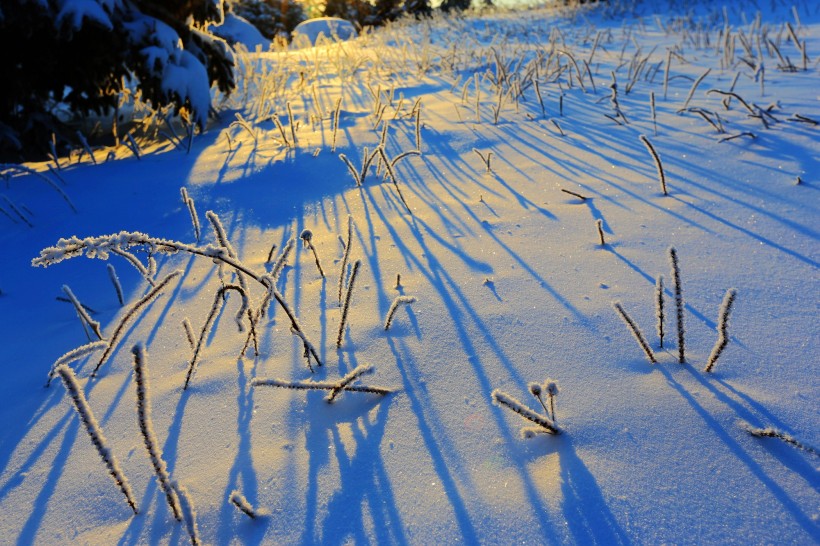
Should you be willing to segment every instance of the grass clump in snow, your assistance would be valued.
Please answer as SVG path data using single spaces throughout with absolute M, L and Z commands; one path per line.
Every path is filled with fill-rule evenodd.
M 505 407 L 518 414 L 523 418 L 537 425 L 537 427 L 525 427 L 521 429 L 521 436 L 528 439 L 532 438 L 537 434 L 545 433 L 555 435 L 559 434 L 561 430 L 555 423 L 553 418 L 550 418 L 542 397 L 544 391 L 549 397 L 550 404 L 554 409 L 553 398 L 558 393 L 557 384 L 549 379 L 544 386 L 534 384 L 530 384 L 530 392 L 541 404 L 549 416 L 544 416 L 531 409 L 510 395 L 498 389 L 493 390 L 491 394 L 493 400 L 495 404 Z

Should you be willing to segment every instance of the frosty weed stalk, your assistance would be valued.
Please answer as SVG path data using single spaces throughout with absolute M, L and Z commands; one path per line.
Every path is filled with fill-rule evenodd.
M 675 247 L 670 247 L 669 254 L 671 265 L 671 270 L 673 279 L 676 314 L 678 345 L 678 359 L 680 364 L 685 364 L 685 346 L 684 337 L 685 333 L 684 322 L 684 302 L 683 298 L 681 276 L 677 253 Z
M 224 247 L 211 245 L 196 246 L 176 241 L 152 237 L 143 233 L 122 231 L 116 234 L 84 238 L 73 237 L 60 239 L 56 245 L 42 250 L 39 256 L 32 260 L 32 265 L 46 267 L 56 264 L 65 260 L 85 255 L 90 258 L 108 259 L 111 253 L 119 254 L 124 253 L 130 254 L 128 250 L 135 247 L 151 254 L 157 253 L 170 254 L 182 252 L 201 257 L 226 265 L 259 283 L 267 292 L 270 288 L 269 275 L 256 272 L 234 257 L 230 256 Z M 282 296 L 276 290 L 272 290 L 272 296 L 290 320 L 292 331 L 299 332 L 300 339 L 304 342 L 307 338 L 293 312 Z M 308 347 L 305 343 L 306 350 L 321 365 L 321 360 L 313 347 Z
M 536 424 L 539 428 L 527 427 L 521 429 L 522 436 L 526 438 L 531 438 L 537 433 L 544 433 L 558 435 L 561 431 L 550 418 L 539 414 L 523 404 L 513 397 L 499 389 L 494 389 L 491 394 L 493 400 L 497 405 L 505 407 L 518 414 L 523 418 Z M 534 394 L 539 400 L 541 399 Z
M 105 464 L 113 480 L 124 495 L 129 506 L 136 515 L 138 512 L 128 480 L 123 473 L 118 461 L 109 446 L 101 428 L 90 407 L 73 371 L 67 365 L 63 364 L 57 367 L 56 371 L 60 376 L 71 399 L 81 421 L 98 453 Z
M 728 337 L 727 333 L 728 327 L 728 321 L 731 310 L 737 294 L 736 289 L 730 288 L 726 293 L 719 309 L 718 328 L 719 335 L 718 339 L 709 356 L 704 372 L 711 373 L 714 366 L 717 360 L 720 356 L 728 343 Z
M 394 316 L 400 305 L 408 305 L 417 301 L 415 297 L 402 295 L 395 298 L 388 310 L 384 324 L 384 330 L 387 331 L 391 326 Z M 400 278 L 401 277 L 397 276 L 397 287 L 399 286 Z
M 251 387 L 264 386 L 275 387 L 299 390 L 327 390 L 331 391 L 326 401 L 331 404 L 343 391 L 368 393 L 382 395 L 386 395 L 394 392 L 394 389 L 379 387 L 351 384 L 362 376 L 373 372 L 372 366 L 360 365 L 343 377 L 335 382 L 327 381 L 321 382 L 299 381 L 290 381 L 276 378 L 268 379 L 258 378 L 251 381 Z
M 626 312 L 622 306 L 621 303 L 616 301 L 612 305 L 615 310 L 627 325 L 636 340 L 650 362 L 653 364 L 657 363 L 655 356 L 637 325 Z
M 162 451 L 153 427 L 147 365 L 145 351 L 140 343 L 131 348 L 134 359 L 134 370 L 138 423 L 142 437 L 160 487 L 164 494 L 175 519 L 181 522 L 183 516 L 180 508 L 178 495 L 172 486 L 166 464 L 162 457 Z

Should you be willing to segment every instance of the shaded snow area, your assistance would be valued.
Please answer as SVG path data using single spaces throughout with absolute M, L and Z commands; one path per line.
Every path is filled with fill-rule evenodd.
M 820 7 L 814 1 L 686 3 L 647 0 L 626 8 L 621 2 L 396 24 L 346 42 L 288 52 L 237 53 L 239 86 L 206 133 L 144 143 L 140 160 L 124 145 L 61 161 L 3 170 L 0 299 L 3 380 L 0 387 L 0 542 L 26 544 L 177 544 L 195 540 L 210 544 L 815 544 L 820 542 L 818 330 L 820 173 Z M 76 348 L 50 383 L 43 387 L 56 360 Z M 663 347 L 658 333 L 657 300 L 663 301 Z M 124 294 L 120 306 L 109 263 Z

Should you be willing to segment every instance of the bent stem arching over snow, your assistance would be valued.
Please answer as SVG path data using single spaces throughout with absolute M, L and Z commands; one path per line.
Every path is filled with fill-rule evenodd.
M 46 267 L 56 264 L 68 259 L 83 256 L 107 260 L 111 253 L 129 253 L 132 248 L 146 252 L 152 255 L 158 253 L 171 255 L 181 252 L 203 257 L 226 265 L 256 281 L 268 291 L 270 287 L 266 274 L 259 273 L 242 263 L 238 258 L 232 257 L 226 247 L 213 245 L 197 246 L 171 240 L 158 238 L 139 232 L 122 231 L 115 234 L 83 238 L 73 237 L 60 239 L 56 245 L 42 250 L 39 256 L 32 260 L 32 265 Z M 304 341 L 307 338 L 294 313 L 278 292 L 273 289 L 272 296 L 287 315 L 293 330 L 301 333 L 300 339 Z M 313 346 L 305 345 L 305 349 L 320 366 L 321 359 Z

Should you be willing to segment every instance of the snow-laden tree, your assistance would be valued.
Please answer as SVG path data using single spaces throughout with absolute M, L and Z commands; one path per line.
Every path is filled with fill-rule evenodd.
M 291 33 L 296 26 L 307 18 L 303 4 L 296 0 L 236 0 L 230 4 L 233 12 L 252 23 L 266 38 L 271 39 L 278 35 L 283 35 L 289 38 Z
M 177 110 L 184 108 L 194 123 L 204 126 L 211 104 L 210 87 L 215 84 L 226 94 L 234 88 L 233 56 L 228 44 L 206 31 L 208 23 L 220 23 L 223 17 L 223 0 L 4 0 L 0 12 L 0 74 L 4 83 L 0 95 L 0 151 L 44 149 L 52 132 L 63 133 L 65 115 L 57 116 L 57 111 L 73 114 L 104 113 L 116 106 L 121 89 L 133 82 L 154 109 L 174 104 Z

